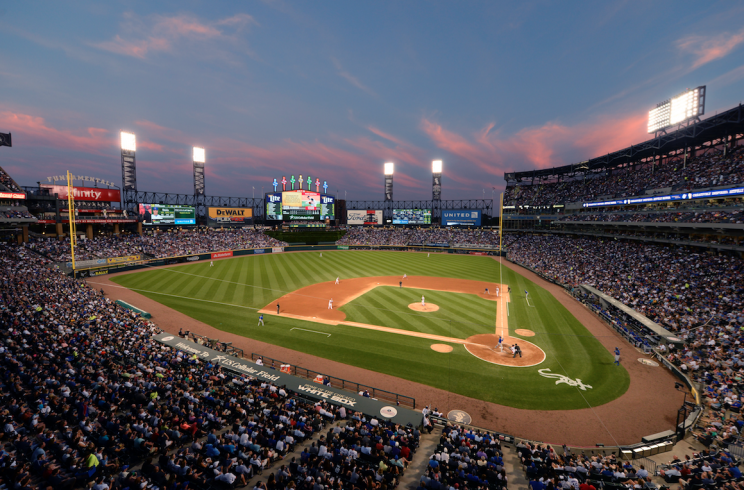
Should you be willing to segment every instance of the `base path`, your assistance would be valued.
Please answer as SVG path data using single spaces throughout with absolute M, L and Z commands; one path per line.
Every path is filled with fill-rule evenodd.
M 277 303 L 280 307 L 280 315 L 301 320 L 336 325 L 344 325 L 396 334 L 464 345 L 471 354 L 489 363 L 512 367 L 530 367 L 545 361 L 545 352 L 536 345 L 519 338 L 509 336 L 507 316 L 504 310 L 509 300 L 507 288 L 500 284 L 473 280 L 423 276 L 409 276 L 404 279 L 400 276 L 380 276 L 348 279 L 337 285 L 334 281 L 313 284 L 285 295 L 258 311 L 266 315 L 276 315 Z M 495 334 L 474 335 L 466 339 L 454 338 L 407 330 L 345 321 L 345 313 L 337 309 L 328 309 L 328 300 L 333 299 L 334 308 L 344 305 L 377 287 L 384 286 L 401 287 L 401 282 L 403 288 L 409 288 L 474 294 L 484 299 L 498 303 L 495 328 Z M 409 308 L 426 313 L 436 311 L 440 307 L 427 303 L 425 307 L 418 302 L 408 305 Z M 499 335 L 503 336 L 505 348 L 509 355 L 491 350 L 497 344 Z M 509 347 L 516 342 L 522 350 L 522 357 L 512 357 Z M 494 292 L 497 287 L 501 290 L 500 296 L 486 293 L 486 289 Z

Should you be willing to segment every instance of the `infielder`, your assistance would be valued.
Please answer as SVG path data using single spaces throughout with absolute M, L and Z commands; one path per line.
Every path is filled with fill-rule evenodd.
M 407 277 L 406 273 L 405 275 L 404 273 L 403 279 L 406 279 Z
M 260 314 L 258 324 L 260 326 L 265 326 L 264 323 L 263 314 Z
M 499 288 L 496 288 L 496 295 L 498 298 L 499 294 Z
M 425 307 L 425 297 L 422 295 L 421 301 L 422 307 Z
M 485 288 L 485 294 L 490 295 L 489 290 L 488 288 Z
M 333 309 L 333 302 L 332 297 L 329 301 L 328 305 L 328 309 L 331 310 Z
M 337 286 L 339 283 L 339 277 L 337 277 L 335 283 Z
M 499 334 L 498 346 L 500 350 L 500 352 L 503 352 L 503 337 L 500 335 Z

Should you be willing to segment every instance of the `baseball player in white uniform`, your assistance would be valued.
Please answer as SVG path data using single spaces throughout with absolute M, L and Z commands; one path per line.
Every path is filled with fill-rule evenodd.
M 422 307 L 425 307 L 425 297 L 422 295 L 421 301 Z
M 210 261 L 210 267 L 213 267 L 214 266 L 213 261 Z
M 403 279 L 406 279 L 407 277 L 406 273 L 405 275 L 404 273 Z
M 499 288 L 496 288 L 496 295 L 498 298 L 499 294 Z
M 333 309 L 333 300 L 332 297 L 329 301 L 328 305 L 328 309 L 331 310 Z
M 338 285 L 339 283 L 339 277 L 337 277 L 335 281 L 335 284 Z

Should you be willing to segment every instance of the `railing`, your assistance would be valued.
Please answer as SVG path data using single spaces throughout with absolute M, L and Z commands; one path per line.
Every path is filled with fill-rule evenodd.
M 347 380 L 315 371 L 271 358 L 254 353 L 251 353 L 251 360 L 255 360 L 261 356 L 264 365 L 275 369 L 279 369 L 283 366 L 290 366 L 288 374 L 290 374 L 307 379 L 314 379 L 319 376 L 329 379 L 331 386 L 335 388 L 339 388 L 358 393 L 365 391 L 369 392 L 371 398 L 386 400 L 415 409 L 416 405 L 415 398 L 360 383 Z
M 242 358 L 245 358 L 243 350 L 232 346 L 231 343 L 220 342 L 219 339 L 213 339 L 190 332 L 186 332 L 185 338 L 198 344 L 208 346 L 214 350 Z
M 744 459 L 744 447 L 740 444 L 729 444 L 727 448 L 727 451 L 734 456 L 735 456 L 739 459 Z
M 640 469 L 640 466 L 643 465 L 645 469 L 649 472 L 649 475 L 657 475 L 657 463 L 651 459 L 644 457 L 632 459 L 631 463 L 636 470 Z

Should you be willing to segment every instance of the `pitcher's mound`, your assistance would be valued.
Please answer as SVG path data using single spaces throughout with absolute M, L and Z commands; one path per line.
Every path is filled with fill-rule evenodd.
M 431 344 L 431 349 L 437 352 L 443 353 L 447 353 L 452 352 L 453 348 L 451 345 L 443 344 Z
M 525 337 L 530 337 L 535 336 L 535 334 L 532 330 L 526 329 L 515 329 L 515 334 Z
M 414 311 L 423 312 L 434 312 L 439 310 L 439 306 L 435 304 L 427 303 L 423 307 L 420 302 L 418 303 L 412 303 L 407 306 Z

